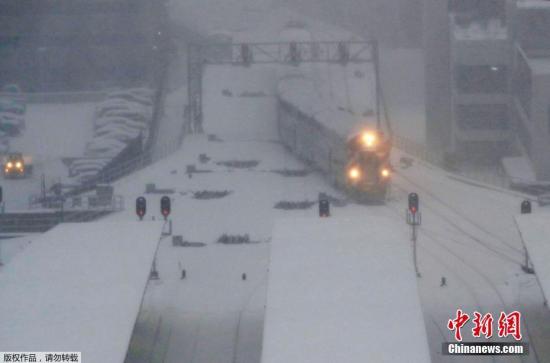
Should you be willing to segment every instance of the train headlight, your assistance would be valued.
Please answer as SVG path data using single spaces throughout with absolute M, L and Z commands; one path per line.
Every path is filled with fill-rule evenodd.
M 18 169 L 22 169 L 23 166 L 21 162 L 19 161 L 17 161 L 16 164 L 16 168 Z
M 10 169 L 13 168 L 13 164 L 11 161 L 7 163 L 6 168 L 6 169 Z
M 390 170 L 386 168 L 383 168 L 380 172 L 382 177 L 385 178 L 389 178 L 391 174 Z
M 348 170 L 348 177 L 352 180 L 358 180 L 361 176 L 360 170 L 356 167 L 353 167 Z
M 362 134 L 362 138 L 361 138 L 364 145 L 364 146 L 368 147 L 372 147 L 376 145 L 377 139 L 375 134 L 371 132 L 366 132 Z

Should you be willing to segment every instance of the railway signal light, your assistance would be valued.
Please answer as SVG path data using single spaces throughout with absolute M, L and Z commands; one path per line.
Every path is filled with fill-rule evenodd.
M 146 199 L 143 197 L 138 197 L 136 200 L 136 213 L 140 219 L 141 220 L 142 220 L 146 213 Z
M 521 204 L 521 214 L 529 214 L 532 212 L 532 208 L 531 203 L 529 200 L 524 200 Z
M 408 197 L 408 206 L 410 211 L 413 215 L 417 213 L 419 209 L 419 198 L 417 193 L 410 193 Z
M 325 199 L 320 199 L 319 202 L 319 217 L 330 217 L 330 204 L 329 200 Z
M 171 211 L 171 201 L 169 197 L 167 196 L 163 196 L 161 199 L 161 213 L 163 216 L 165 220 L 169 215 Z

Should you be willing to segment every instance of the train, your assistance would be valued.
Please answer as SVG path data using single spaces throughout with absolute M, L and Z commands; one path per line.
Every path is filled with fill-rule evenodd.
M 323 82 L 304 75 L 293 73 L 280 78 L 277 89 L 278 116 L 277 121 L 280 141 L 286 148 L 311 167 L 321 171 L 336 188 L 344 190 L 350 197 L 359 202 L 378 204 L 385 202 L 391 184 L 392 174 L 392 167 L 390 163 L 391 139 L 376 125 L 374 111 L 370 110 L 359 115 L 331 103 L 330 97 L 323 98 L 319 89 L 324 87 Z

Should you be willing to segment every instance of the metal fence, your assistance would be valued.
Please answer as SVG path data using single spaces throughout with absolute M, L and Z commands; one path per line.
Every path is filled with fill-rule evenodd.
M 94 189 L 100 184 L 108 184 L 132 173 L 144 168 L 176 151 L 181 145 L 185 131 L 185 123 L 182 123 L 182 129 L 179 141 L 171 144 L 163 144 L 162 140 L 158 140 L 158 132 L 161 120 L 164 116 L 164 106 L 167 89 L 167 82 L 169 62 L 161 64 L 160 72 L 154 98 L 154 104 L 149 136 L 145 144 L 137 150 L 134 145 L 130 145 L 118 155 L 126 154 L 131 156 L 125 157 L 115 157 L 112 162 L 107 165 L 94 176 L 70 191 L 66 193 L 66 197 L 77 195 Z
M 89 210 L 62 210 L 24 213 L 6 213 L 0 214 L 0 233 L 4 234 L 31 233 L 43 233 L 54 227 L 60 223 L 66 223 L 87 222 L 92 221 L 112 213 L 116 210 L 110 209 L 91 209 Z

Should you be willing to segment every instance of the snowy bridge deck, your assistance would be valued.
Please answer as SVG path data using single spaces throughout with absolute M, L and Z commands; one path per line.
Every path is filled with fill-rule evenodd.
M 406 232 L 395 227 L 395 223 L 383 217 L 371 216 L 360 219 L 301 219 L 287 220 L 277 223 L 272 241 L 262 359 L 262 363 L 276 363 L 299 362 L 305 363 L 392 362 L 430 362 L 430 357 L 426 332 L 417 289 L 416 275 L 412 263 L 410 246 Z
M 550 215 L 546 213 L 540 214 L 532 214 L 516 216 L 516 221 L 526 248 L 529 258 L 533 265 L 543 293 L 546 303 L 550 298 L 550 226 L 548 222 Z
M 99 223 L 62 224 L 38 238 L 0 271 L 0 351 L 75 351 L 82 352 L 83 362 L 120 363 L 124 361 L 133 329 L 158 243 L 161 236 L 162 223 L 130 222 L 114 223 L 98 222 Z

